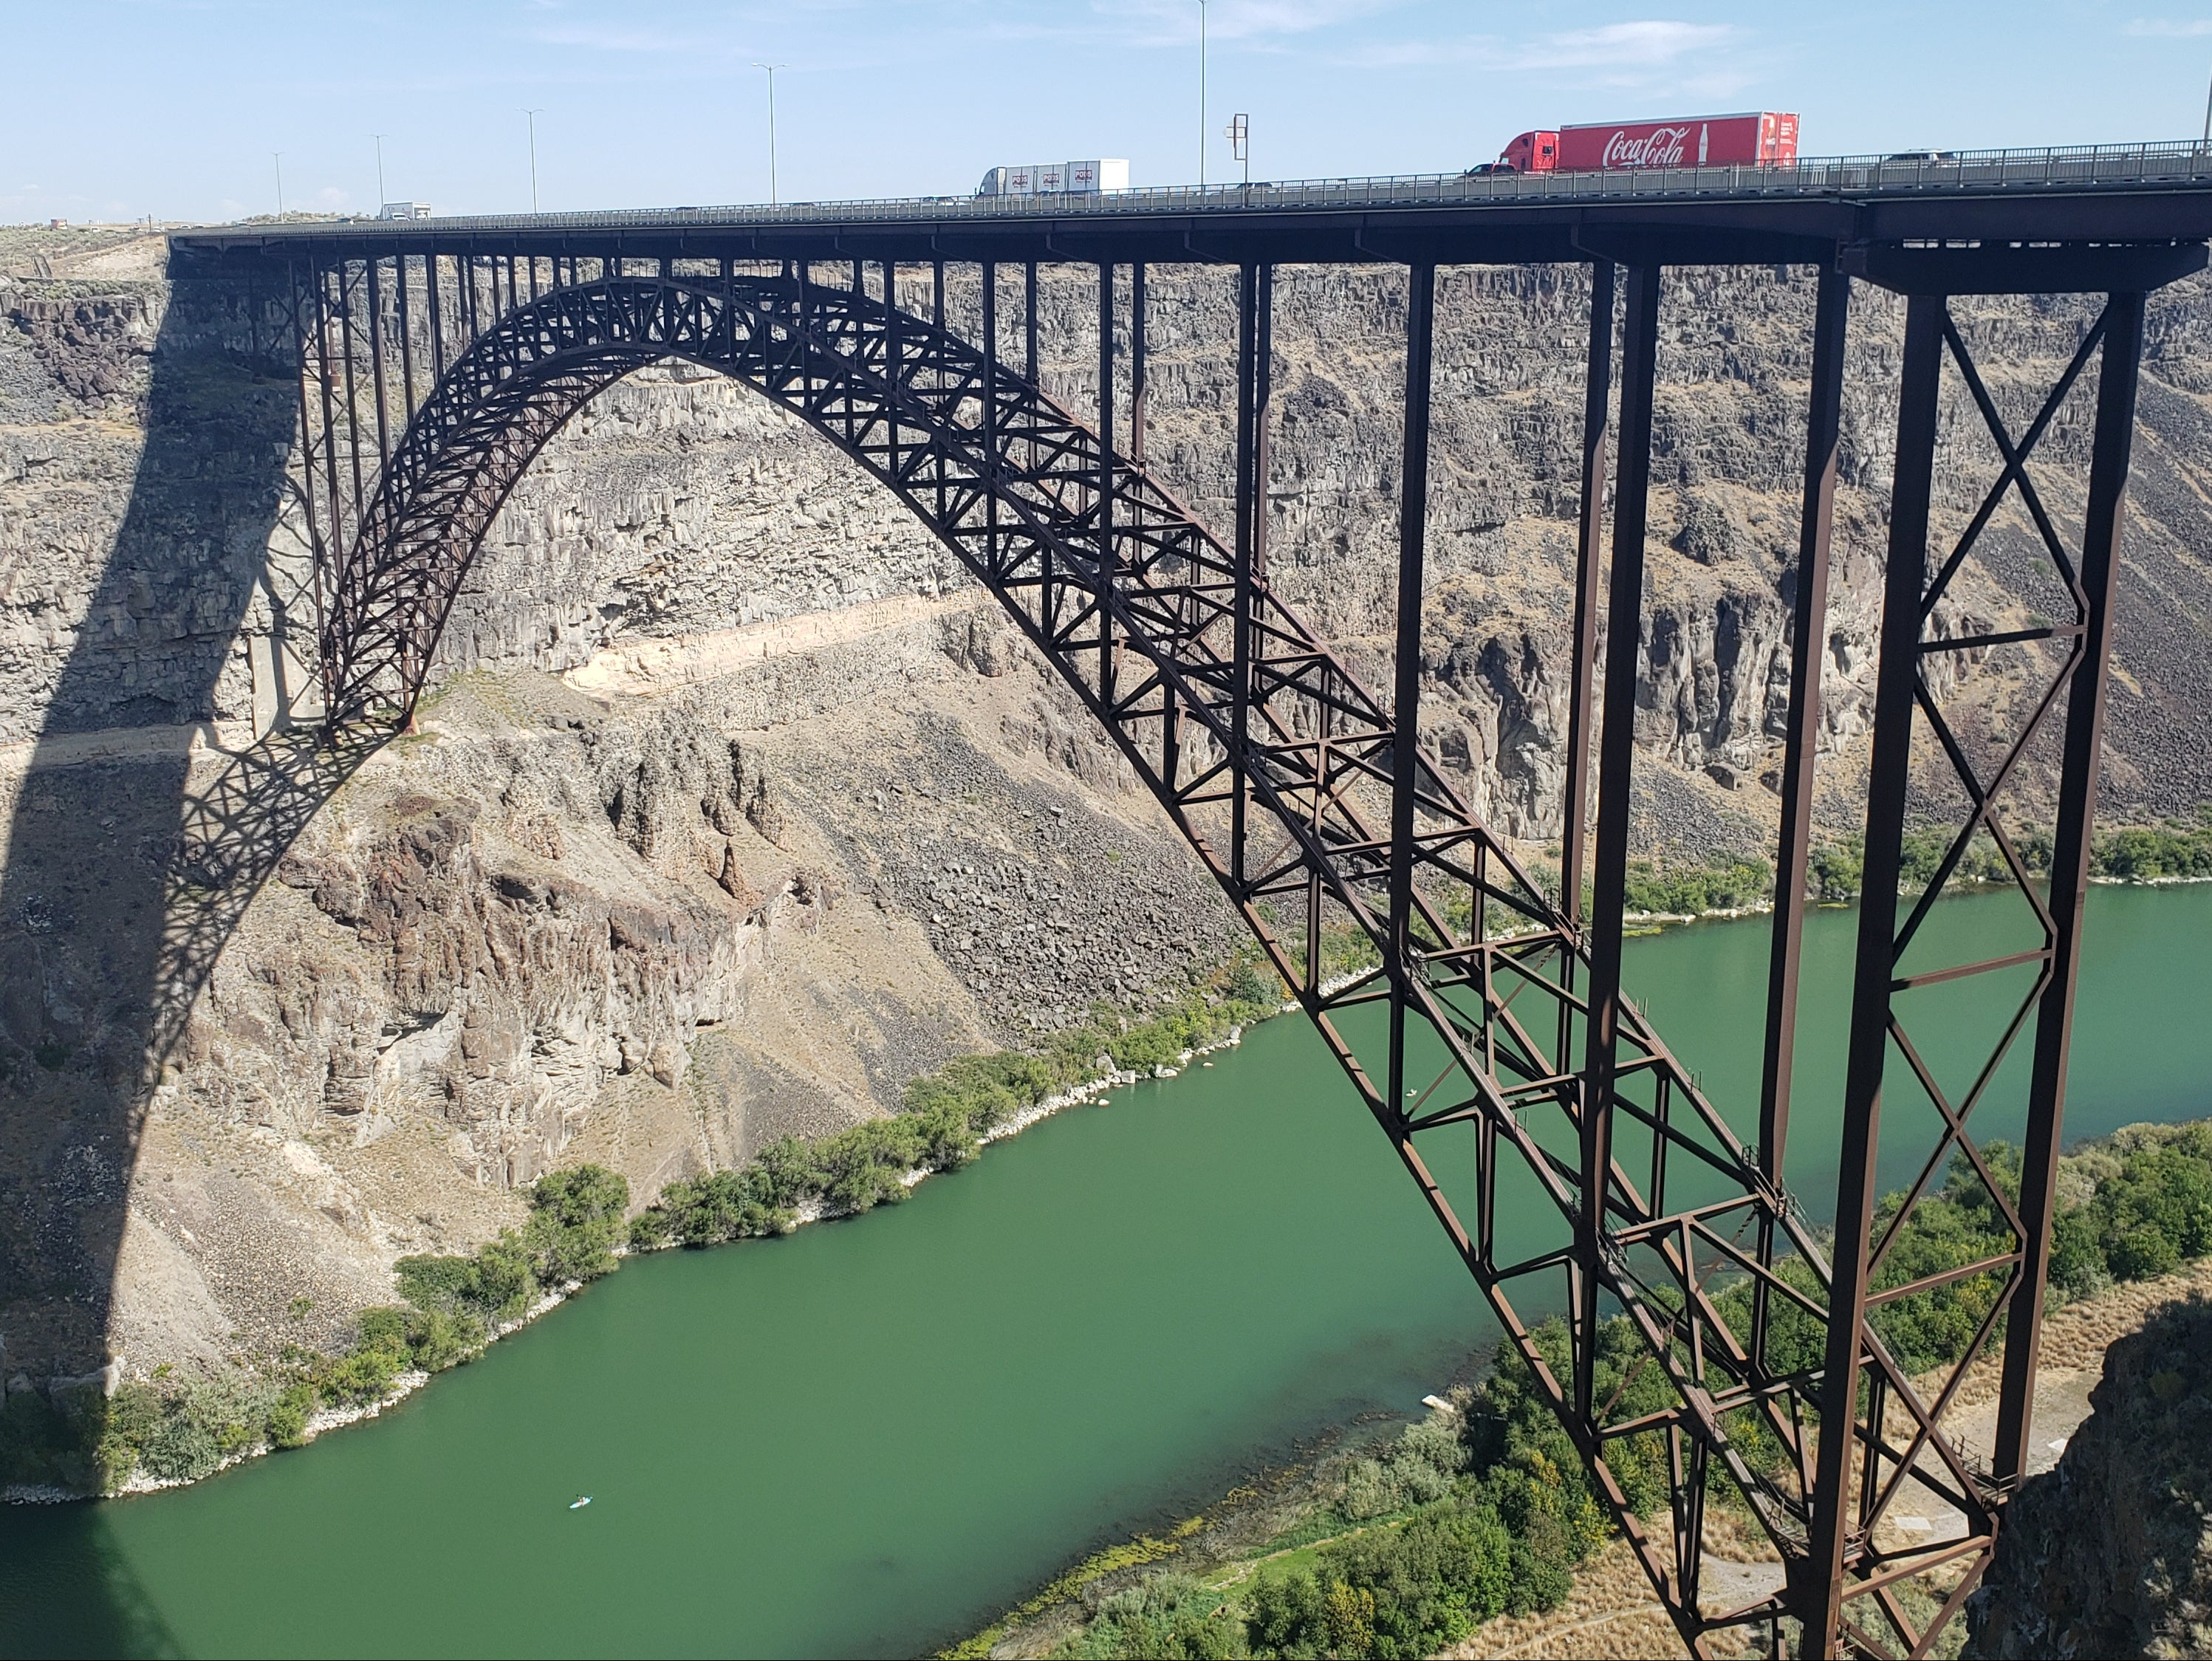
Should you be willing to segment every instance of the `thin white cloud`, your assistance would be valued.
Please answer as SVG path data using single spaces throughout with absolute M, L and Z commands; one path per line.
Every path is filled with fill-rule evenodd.
M 1745 40 L 1744 32 L 1733 27 L 1654 19 L 1555 33 L 1514 42 L 1492 33 L 1444 41 L 1391 43 L 1361 53 L 1361 60 L 1381 67 L 1456 61 L 1486 70 L 1523 72 L 1571 71 L 1596 72 L 1600 78 L 1618 81 L 1688 68 L 1700 79 L 1709 79 Z
M 530 31 L 530 38 L 539 44 L 598 52 L 658 54 L 698 51 L 703 43 L 696 37 L 683 38 L 664 33 L 641 29 L 573 24 Z
M 1723 25 L 1702 25 L 1672 20 L 1645 20 L 1548 34 L 1509 52 L 1503 67 L 1528 70 L 1617 69 L 1656 69 L 1671 67 L 1687 57 L 1729 46 L 1740 37 L 1740 30 Z
M 999 10 L 978 25 L 995 38 L 1055 40 L 1150 47 L 1194 44 L 1201 29 L 1199 0 L 1091 0 L 1088 7 L 1056 13 L 1044 7 L 1011 15 Z M 1214 43 L 1267 46 L 1354 21 L 1404 3 L 1406 0 L 1210 0 L 1203 16 L 1206 34 Z
M 2130 36 L 2161 38 L 2191 38 L 2212 35 L 2212 20 L 2135 19 L 2127 25 L 2124 32 Z

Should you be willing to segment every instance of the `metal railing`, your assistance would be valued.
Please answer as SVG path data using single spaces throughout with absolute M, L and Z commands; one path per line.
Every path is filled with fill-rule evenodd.
M 2212 148 L 2199 140 L 2141 143 L 1802 159 L 1791 164 L 1520 173 L 1454 173 L 1352 177 L 1212 186 L 1157 186 L 1103 193 L 1023 197 L 958 196 L 522 215 L 466 216 L 386 222 L 365 219 L 252 228 L 256 235 L 356 238 L 372 225 L 404 237 L 461 231 L 576 230 L 974 219 L 990 220 L 1523 204 L 1581 203 L 1697 198 L 1874 198 L 1931 193 L 1975 194 L 2202 185 L 2212 188 Z

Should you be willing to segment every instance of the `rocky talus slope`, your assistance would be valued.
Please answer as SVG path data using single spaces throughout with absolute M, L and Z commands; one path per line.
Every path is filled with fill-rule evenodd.
M 0 1326 L 10 1375 L 217 1361 L 282 1341 L 334 1342 L 405 1251 L 474 1244 L 519 1214 L 514 1189 L 557 1159 L 605 1159 L 647 1196 L 665 1179 L 896 1106 L 905 1080 L 947 1057 L 1066 1024 L 1100 996 L 1135 1002 L 1181 987 L 1234 943 L 1233 921 L 1127 769 L 952 559 L 826 444 L 742 387 L 673 365 L 641 373 L 599 398 L 549 445 L 495 526 L 450 625 L 421 728 L 297 812 L 305 825 L 216 956 L 179 920 L 286 818 L 233 760 L 312 685 L 312 604 L 294 451 L 298 393 L 260 296 L 240 284 L 168 279 L 158 237 L 0 233 Z M 1759 849 L 1772 821 L 1811 296 L 1807 273 L 1761 269 L 1669 277 L 1650 612 L 1639 692 L 1640 837 L 1648 847 Z M 1425 737 L 1485 812 L 1537 845 L 1557 831 L 1584 277 L 1530 269 L 1451 271 L 1442 280 Z M 1371 270 L 1285 270 L 1279 278 L 1272 578 L 1387 684 L 1403 283 Z M 2212 796 L 2192 715 L 2212 699 L 2207 636 L 2204 298 L 2195 287 L 2157 301 L 2128 554 L 2109 807 L 2150 814 Z M 1856 319 L 1824 721 L 1826 824 L 1848 829 L 1863 754 L 1900 310 L 1864 294 Z M 1228 523 L 1231 286 L 1220 273 L 1153 272 L 1151 462 L 1206 519 Z M 2079 306 L 1962 307 L 1996 396 L 2018 422 L 2073 347 Z M 1042 379 L 1078 412 L 1094 405 L 1088 277 L 1047 274 Z M 2022 618 L 2042 603 L 2020 565 L 2026 520 L 2008 508 L 1954 605 L 1957 621 Z M 2023 695 L 2019 672 L 1966 661 L 1949 693 L 1971 741 Z M 1957 399 L 1944 424 L 1949 522 L 1972 511 L 1962 480 L 1988 447 Z M 2078 481 L 2087 413 L 2069 405 L 2045 442 Z
M 2197 1298 L 2168 1305 L 2109 1350 L 2101 1380 L 2091 1392 L 2092 1414 L 2070 1437 L 2055 1469 L 2027 1482 L 2008 1512 L 1994 1566 L 1970 1605 L 1966 1655 L 1989 1658 L 2194 1657 L 2212 1652 L 2212 1304 Z

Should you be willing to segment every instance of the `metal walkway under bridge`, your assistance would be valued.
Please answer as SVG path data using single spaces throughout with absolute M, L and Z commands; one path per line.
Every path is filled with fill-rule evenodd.
M 240 278 L 300 369 L 301 485 L 319 568 L 321 666 L 333 739 L 357 741 L 411 709 L 460 581 L 511 486 L 571 413 L 633 368 L 672 356 L 722 369 L 801 417 L 899 497 L 992 593 L 1116 741 L 1291 985 L 1548 1398 L 1687 1642 L 1746 1625 L 1806 1653 L 1925 1654 L 1979 1580 L 2026 1466 L 2146 293 L 2203 266 L 2212 228 L 2212 152 L 2185 144 L 1630 174 L 1355 180 L 1024 201 L 969 199 L 219 228 L 176 238 L 178 268 Z M 1621 955 L 1660 300 L 1669 267 L 1758 263 L 1817 271 L 1771 959 L 1758 1098 L 1711 1101 L 1621 989 Z M 1529 262 L 1587 267 L 1589 309 L 1573 617 L 1563 873 L 1540 882 L 1425 761 L 1417 737 L 1436 268 Z M 1907 295 L 1833 1234 L 1784 1187 L 1844 345 L 1855 283 Z M 1275 265 L 1334 262 L 1402 267 L 1405 375 L 1394 684 L 1370 687 L 1269 584 L 1266 538 Z M 1146 463 L 1146 266 L 1194 262 L 1236 268 L 1235 523 L 1202 526 Z M 2025 426 L 2008 421 L 1951 313 L 1952 295 L 2087 294 L 2079 346 Z M 1939 605 L 2008 498 L 2025 514 L 2054 599 L 2024 629 L 1959 635 Z M 1978 837 L 2010 871 L 2027 945 L 1994 961 L 1933 960 L 1921 924 Z M 1097 407 L 1068 410 L 1038 386 L 1037 265 L 1083 265 L 1097 281 Z M 1916 1042 L 1936 983 L 2009 970 L 2018 1008 L 1966 1087 L 1940 1082 Z M 1968 1269 L 1905 1279 L 1889 1248 L 1944 1174 L 1982 1188 L 2007 1245 Z M 1998 460 L 1963 532 L 1932 536 L 1939 399 L 1948 377 L 1986 425 Z M 1969 1272 L 1994 1289 L 1965 1360 L 1916 1377 L 1884 1337 L 1899 1315 Z M 1733 1608 L 1704 1576 L 1710 1495 L 1726 1493 L 1781 1557 L 1781 1590 Z M 2014 663 L 2031 691 L 1968 739 L 1948 724 L 1937 691 L 1960 651 Z M 1936 769 L 1963 805 L 1934 882 L 1899 902 L 1910 782 Z M 2048 512 L 2049 432 L 2068 398 L 2094 407 L 2078 530 Z M 1954 1433 L 1960 1385 L 1976 1359 L 2002 1377 L 1995 1449 L 1970 1449 Z M 1887 1091 L 1893 1165 L 1905 1108 L 1933 1129 L 1901 1212 L 1878 1199 Z M 1972 1125 L 1978 1107 L 2027 1126 L 2018 1190 L 1991 1171 Z M 1630 1457 L 1668 1472 L 1672 1515 L 1638 1516 L 1620 1475 Z M 1620 1355 L 1667 1380 L 1666 1407 L 1631 1417 L 1620 1407 Z M 1322 944 L 1362 936 L 1380 966 L 1341 987 L 1322 978 Z M 2008 1053 L 2025 1058 L 2006 1109 L 1984 1105 Z M 2031 748 L 2056 790 L 2007 794 Z M 1498 1218 L 1540 1250 L 1501 1256 Z

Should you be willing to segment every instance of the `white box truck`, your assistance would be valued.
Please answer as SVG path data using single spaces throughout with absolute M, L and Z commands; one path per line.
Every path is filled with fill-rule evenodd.
M 1024 197 L 1050 194 L 1091 194 L 1128 189 L 1128 162 L 1121 159 L 1091 159 L 1071 161 L 994 167 L 986 173 L 976 193 L 980 197 Z

